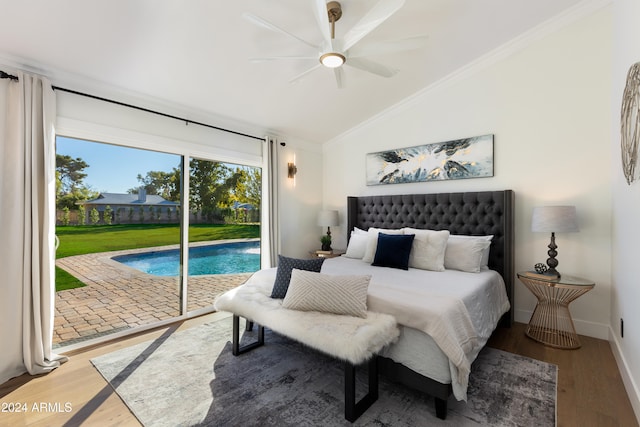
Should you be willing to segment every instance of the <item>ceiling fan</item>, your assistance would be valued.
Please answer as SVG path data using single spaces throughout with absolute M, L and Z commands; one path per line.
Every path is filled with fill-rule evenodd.
M 406 0 L 381 0 L 363 16 L 358 21 L 341 39 L 335 39 L 335 24 L 342 16 L 342 6 L 338 1 L 313 0 L 315 17 L 322 35 L 322 43 L 318 45 L 307 41 L 255 15 L 248 13 L 242 14 L 245 18 L 254 24 L 285 35 L 316 50 L 316 56 L 278 56 L 258 58 L 253 58 L 252 61 L 291 60 L 318 60 L 317 64 L 291 79 L 290 82 L 295 82 L 301 79 L 311 72 L 321 67 L 332 68 L 338 88 L 342 88 L 344 84 L 343 64 L 384 77 L 393 77 L 399 70 L 365 58 L 366 56 L 393 53 L 420 48 L 424 43 L 426 36 L 418 36 L 394 41 L 361 46 L 356 44 L 400 9 L 404 4 Z

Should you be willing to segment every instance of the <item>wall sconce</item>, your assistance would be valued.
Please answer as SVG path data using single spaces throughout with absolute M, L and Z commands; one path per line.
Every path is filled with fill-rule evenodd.
M 293 162 L 289 162 L 288 165 L 288 172 L 287 174 L 288 178 L 294 179 L 297 172 L 297 168 L 295 164 Z

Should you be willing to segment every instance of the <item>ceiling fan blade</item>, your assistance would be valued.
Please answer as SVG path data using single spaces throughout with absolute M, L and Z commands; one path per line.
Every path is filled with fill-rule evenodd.
M 320 49 L 320 47 L 309 42 L 263 19 L 255 15 L 248 13 L 243 13 L 243 17 L 254 24 L 270 30 L 276 32 L 278 32 L 287 36 L 303 43 L 315 49 Z
M 344 86 L 344 72 L 342 67 L 337 67 L 339 68 L 334 68 L 334 74 L 336 81 L 336 82 L 338 89 L 342 89 Z
M 381 0 L 358 21 L 346 34 L 343 41 L 343 50 L 347 50 L 356 44 L 360 40 L 400 9 L 404 4 L 406 0 Z
M 395 75 L 398 71 L 398 70 L 378 63 L 367 59 L 361 58 L 349 58 L 345 64 L 355 68 L 375 74 L 384 77 L 391 77 Z
M 428 38 L 427 36 L 418 36 L 414 37 L 408 38 L 392 41 L 369 44 L 352 48 L 349 52 L 349 58 L 355 58 L 374 55 L 381 55 L 417 49 L 424 47 Z
M 331 36 L 331 32 L 329 24 L 327 6 L 326 0 L 314 0 L 314 13 L 316 20 L 324 41 L 326 45 L 326 50 L 333 50 L 333 44 Z
M 289 79 L 289 83 L 295 83 L 305 77 L 306 75 L 320 67 L 321 67 L 321 64 L 318 64 L 296 76 L 290 80 Z
M 252 62 L 258 63 L 259 62 L 264 62 L 280 60 L 310 60 L 308 59 L 317 60 L 317 56 L 273 56 L 271 57 L 262 57 L 250 58 L 249 61 Z

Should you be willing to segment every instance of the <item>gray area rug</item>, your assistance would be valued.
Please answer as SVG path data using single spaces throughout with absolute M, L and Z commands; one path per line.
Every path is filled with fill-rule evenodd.
M 444 421 L 435 417 L 434 399 L 380 377 L 380 398 L 353 425 L 344 419 L 344 372 L 342 363 L 265 329 L 265 346 L 236 357 L 231 354 L 231 317 L 179 332 L 169 331 L 159 338 L 92 359 L 94 365 L 144 426 L 254 426 L 272 425 L 319 426 L 475 426 L 480 425 L 503 426 L 554 426 L 556 422 L 556 388 L 557 366 L 490 348 L 484 349 L 473 364 L 467 402 L 458 402 L 450 396 L 448 416 Z M 364 371 L 356 390 L 366 391 Z M 245 333 L 243 338 L 251 341 L 256 332 Z

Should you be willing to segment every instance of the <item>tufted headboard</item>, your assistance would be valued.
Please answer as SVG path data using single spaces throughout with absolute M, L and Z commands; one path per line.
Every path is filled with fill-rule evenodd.
M 514 287 L 514 194 L 512 190 L 498 191 L 397 195 L 349 197 L 347 201 L 348 215 L 348 238 L 354 227 L 366 230 L 370 227 L 396 229 L 407 227 L 437 230 L 449 230 L 451 234 L 466 235 L 493 235 L 488 267 L 501 274 L 504 280 L 508 297 L 512 308 L 503 318 L 502 325 L 509 326 L 513 321 Z

